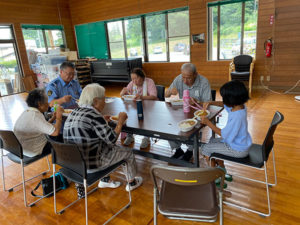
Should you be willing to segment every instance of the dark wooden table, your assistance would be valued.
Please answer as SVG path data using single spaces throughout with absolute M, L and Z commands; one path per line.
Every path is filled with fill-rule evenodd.
M 199 145 L 199 130 L 205 126 L 198 122 L 197 126 L 192 130 L 188 132 L 181 132 L 177 124 L 182 120 L 195 117 L 193 116 L 194 110 L 188 113 L 183 113 L 183 106 L 173 106 L 169 103 L 159 101 L 145 100 L 143 102 L 144 120 L 138 120 L 137 113 L 136 102 L 132 101 L 124 101 L 119 98 L 115 98 L 113 102 L 107 103 L 102 113 L 104 115 L 118 115 L 119 112 L 126 112 L 128 115 L 126 126 L 123 126 L 122 131 L 129 133 L 168 140 L 175 141 L 181 141 L 182 143 L 195 145 L 193 153 L 194 157 L 194 163 L 190 163 L 183 160 L 180 160 L 152 153 L 134 149 L 134 153 L 148 157 L 169 162 L 173 164 L 194 167 L 199 167 L 199 153 L 198 149 Z M 209 106 L 208 110 L 210 111 L 209 119 L 212 120 L 222 111 L 223 107 L 213 106 Z

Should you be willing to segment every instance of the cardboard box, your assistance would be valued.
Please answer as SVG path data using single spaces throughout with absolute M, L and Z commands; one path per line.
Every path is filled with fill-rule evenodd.
M 78 60 L 77 53 L 76 51 L 70 51 L 66 52 L 61 52 L 60 55 L 68 57 L 67 58 L 67 60 L 74 61 Z

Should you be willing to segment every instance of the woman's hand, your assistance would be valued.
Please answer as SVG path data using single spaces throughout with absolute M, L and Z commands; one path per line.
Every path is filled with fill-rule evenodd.
M 105 115 L 103 116 L 106 121 L 109 122 L 110 120 L 110 115 Z
M 137 94 L 134 99 L 135 100 L 143 100 L 143 96 L 138 94 Z
M 118 123 L 121 123 L 123 125 L 128 117 L 126 113 L 127 112 L 120 112 L 118 116 Z
M 128 87 L 124 87 L 121 92 L 120 95 L 123 96 L 123 95 L 130 94 L 129 90 L 126 88 Z
M 57 119 L 61 119 L 62 117 L 62 113 L 63 115 L 64 110 L 61 106 L 57 106 L 55 114 L 56 118 Z
M 56 117 L 56 112 L 54 112 L 49 120 L 50 121 L 55 121 Z

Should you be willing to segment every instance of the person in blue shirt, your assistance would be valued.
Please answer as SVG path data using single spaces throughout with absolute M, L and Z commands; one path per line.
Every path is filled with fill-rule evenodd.
M 61 64 L 60 69 L 60 76 L 49 83 L 46 88 L 46 93 L 48 97 L 49 107 L 53 107 L 55 103 L 62 106 L 64 108 L 73 108 L 77 107 L 76 99 L 79 99 L 80 95 L 82 91 L 81 87 L 78 81 L 74 80 L 75 72 L 75 67 L 73 63 L 69 62 L 66 61 Z
M 224 106 L 224 107 L 228 113 L 228 118 L 226 126 L 222 129 L 215 126 L 207 117 L 203 116 L 201 118 L 201 123 L 205 124 L 211 128 L 215 133 L 221 136 L 220 138 L 211 138 L 208 144 L 202 145 L 202 154 L 207 156 L 208 161 L 211 153 L 218 153 L 232 157 L 243 158 L 247 156 L 249 148 L 252 144 L 252 140 L 248 130 L 247 113 L 247 109 L 245 104 L 249 99 L 249 95 L 247 90 L 244 84 L 239 81 L 235 80 L 228 82 L 221 87 L 220 92 L 224 102 L 214 102 L 215 105 Z M 216 161 L 211 160 L 211 165 L 213 167 L 217 165 L 226 172 L 223 161 L 220 160 Z

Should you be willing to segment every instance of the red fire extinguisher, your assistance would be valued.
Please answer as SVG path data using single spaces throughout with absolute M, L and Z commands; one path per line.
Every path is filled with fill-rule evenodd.
M 266 57 L 271 57 L 272 53 L 272 44 L 273 46 L 272 42 L 272 38 L 269 38 L 269 39 L 265 41 L 264 45 L 265 53 Z

